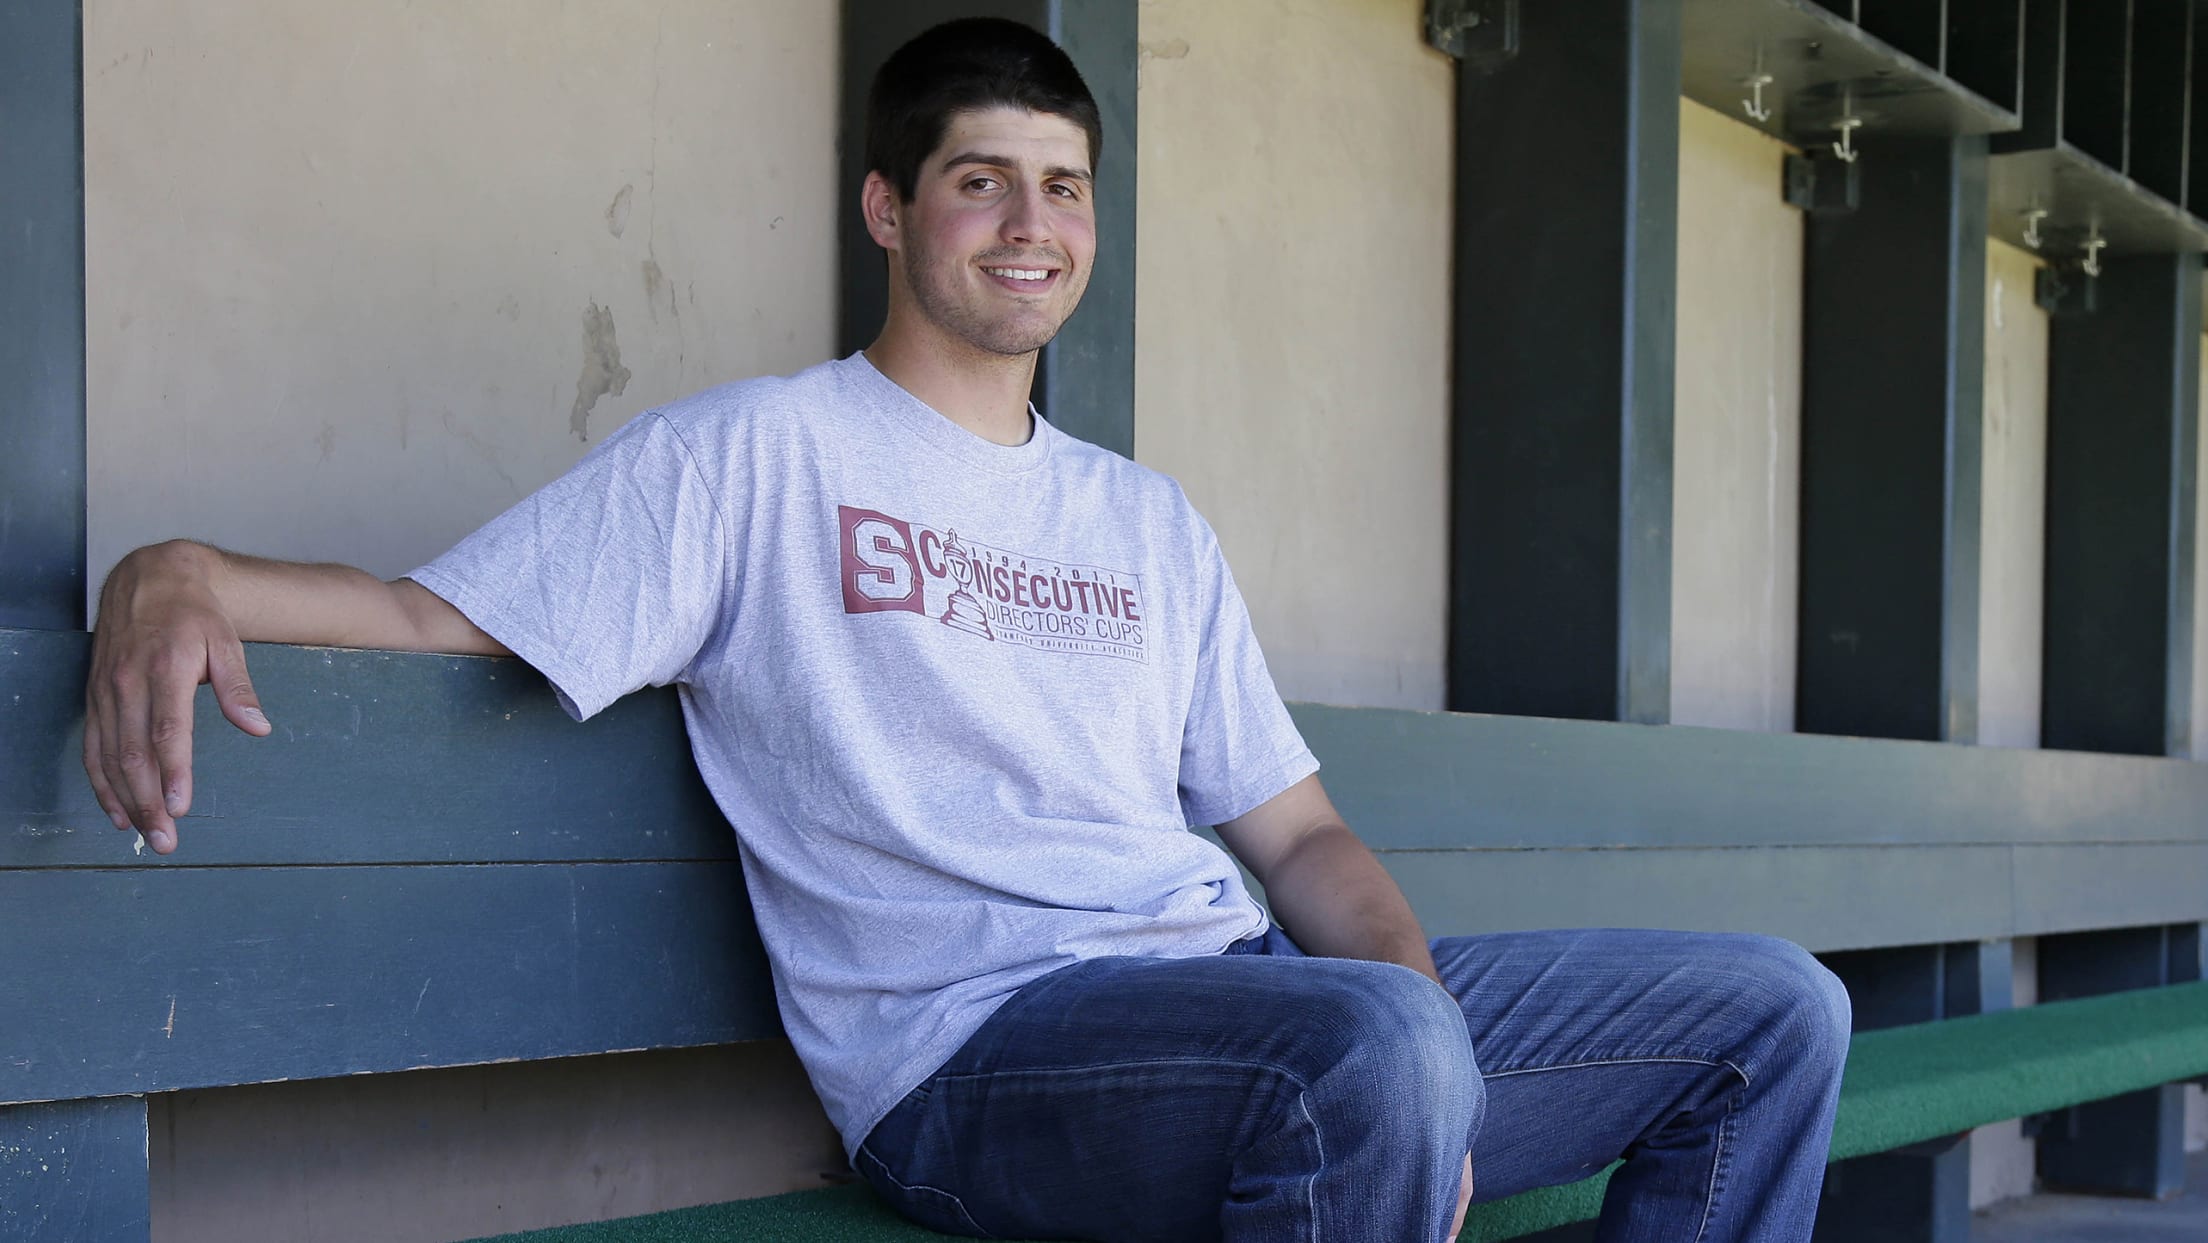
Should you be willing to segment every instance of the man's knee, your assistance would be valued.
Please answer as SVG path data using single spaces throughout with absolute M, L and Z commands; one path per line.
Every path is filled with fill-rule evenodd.
M 1838 1076 L 1845 1061 L 1852 1032 L 1852 1004 L 1843 982 L 1813 956 L 1797 944 L 1776 937 L 1748 937 L 1745 957 L 1755 964 L 1758 987 L 1763 991 L 1777 1041 L 1775 1054 L 1799 1073 Z
M 1422 1132 L 1427 1142 L 1446 1147 L 1467 1144 L 1485 1113 L 1485 1092 L 1461 1010 L 1445 989 L 1407 969 L 1374 964 L 1315 989 L 1306 1018 L 1327 1034 L 1321 1041 L 1329 1091 L 1360 1111 L 1378 1114 L 1372 1121 L 1405 1141 Z

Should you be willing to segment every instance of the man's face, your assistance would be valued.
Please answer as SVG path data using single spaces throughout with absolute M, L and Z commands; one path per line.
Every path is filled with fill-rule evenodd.
M 938 330 L 986 352 L 1013 357 L 1033 352 L 1049 341 L 1075 309 L 1087 283 L 1095 246 L 1095 223 L 1087 137 L 1078 125 L 1062 117 L 1002 107 L 954 114 L 942 145 L 921 165 L 913 202 L 897 205 L 892 260 L 921 319 Z

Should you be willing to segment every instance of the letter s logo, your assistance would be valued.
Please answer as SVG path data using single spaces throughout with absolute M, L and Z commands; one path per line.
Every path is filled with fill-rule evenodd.
M 893 611 L 924 612 L 924 591 L 909 524 L 874 511 L 838 506 L 842 592 L 846 613 Z
M 857 588 L 862 595 L 876 602 L 902 601 L 910 596 L 916 585 L 908 544 L 900 530 L 878 519 L 866 519 L 855 525 L 853 554 L 872 571 L 862 570 L 857 575 Z

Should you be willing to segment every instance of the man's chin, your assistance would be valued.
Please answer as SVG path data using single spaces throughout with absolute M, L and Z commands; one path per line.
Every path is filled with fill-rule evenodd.
M 1055 338 L 1063 323 L 1061 320 L 1046 326 L 1023 326 L 1016 328 L 1009 326 L 976 338 L 969 338 L 974 345 L 989 353 L 1010 358 L 1022 357 L 1037 352 Z

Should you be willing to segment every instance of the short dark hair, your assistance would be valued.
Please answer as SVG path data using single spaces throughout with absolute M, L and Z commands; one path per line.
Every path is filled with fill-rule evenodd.
M 967 18 L 946 22 L 924 31 L 895 51 L 874 75 L 868 98 L 865 149 L 868 170 L 883 174 L 907 203 L 916 195 L 921 164 L 941 145 L 955 113 L 1005 106 L 1066 118 L 1086 132 L 1092 171 L 1101 150 L 1102 130 L 1099 108 L 1069 57 L 1045 35 L 1021 23 L 997 18 Z

